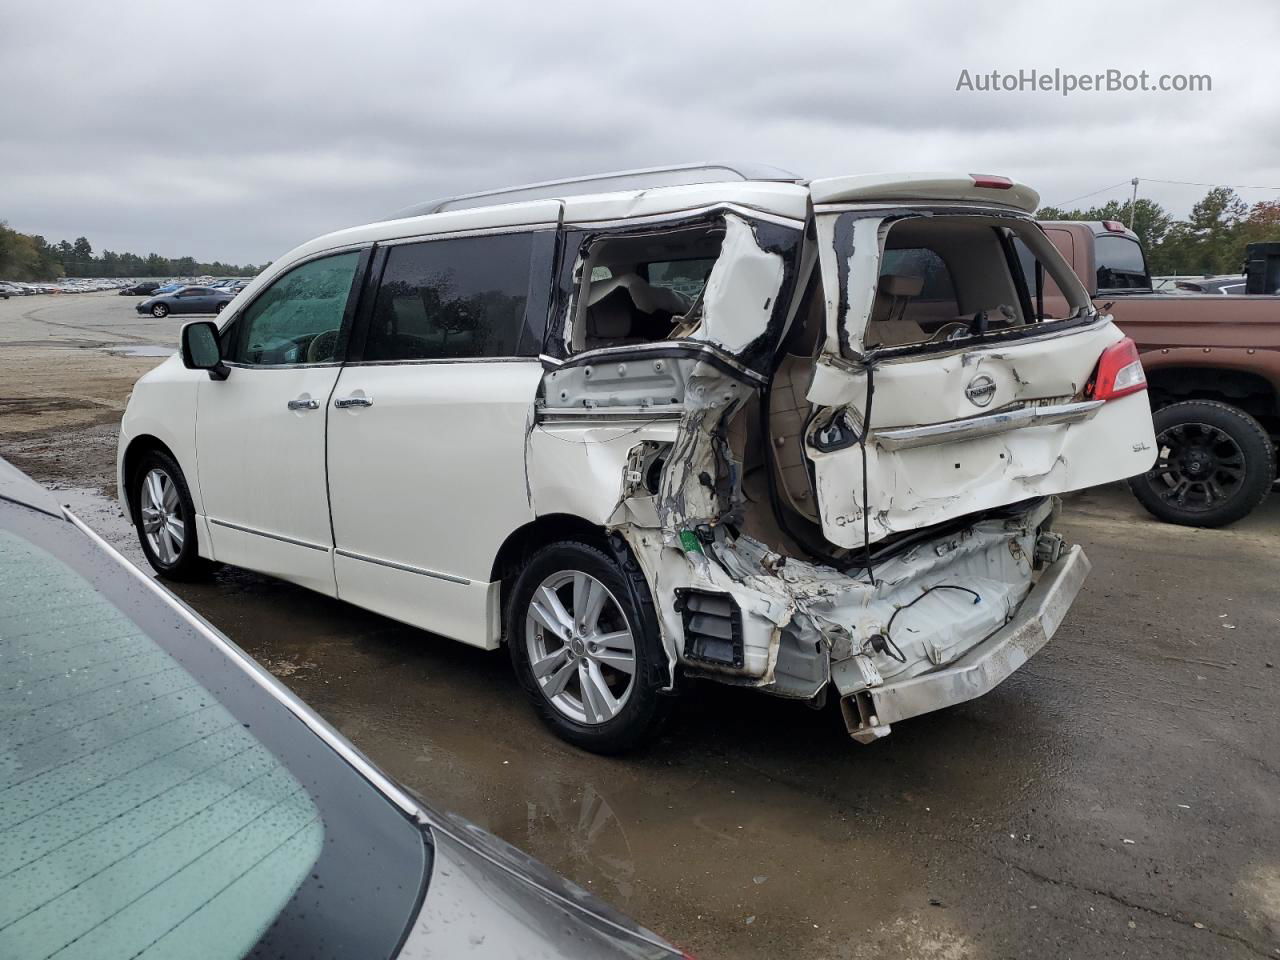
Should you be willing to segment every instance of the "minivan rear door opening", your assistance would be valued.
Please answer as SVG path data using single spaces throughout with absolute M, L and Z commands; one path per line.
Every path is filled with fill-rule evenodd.
M 1094 311 L 1087 293 L 1035 222 L 1016 211 L 986 206 L 931 202 L 927 204 L 834 204 L 817 206 L 818 255 L 826 297 L 826 336 L 806 398 L 817 408 L 805 437 L 823 534 L 834 545 L 850 549 L 996 507 L 1105 482 L 1146 470 L 1153 444 L 1145 395 L 1098 401 L 1086 392 L 1103 352 L 1124 338 L 1116 327 Z M 1027 248 L 1064 296 L 1047 312 L 1032 295 L 1017 246 Z M 1124 444 L 1104 441 L 1111 435 L 1127 438 Z

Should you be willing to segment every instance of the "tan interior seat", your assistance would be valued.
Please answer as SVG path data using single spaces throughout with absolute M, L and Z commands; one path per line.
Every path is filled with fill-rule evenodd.
M 653 339 L 637 335 L 637 313 L 662 316 L 679 314 L 688 309 L 689 303 L 675 291 L 653 285 L 635 273 L 621 273 L 609 278 L 591 283 L 588 293 L 583 349 L 641 343 Z M 640 332 L 644 331 L 645 324 L 641 322 Z
M 923 278 L 914 276 L 885 274 L 880 277 L 866 338 L 868 345 L 895 346 L 928 340 L 929 336 L 918 322 L 904 315 L 911 298 L 919 296 L 923 288 Z
M 588 305 L 585 328 L 584 349 L 588 350 L 606 346 L 621 345 L 639 341 L 631 337 L 633 321 L 632 317 L 634 308 L 628 292 L 620 288 Z

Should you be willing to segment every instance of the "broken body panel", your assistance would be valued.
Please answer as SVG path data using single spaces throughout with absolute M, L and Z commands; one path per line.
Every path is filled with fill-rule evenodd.
M 654 597 L 673 680 L 682 671 L 800 699 L 820 699 L 833 682 L 855 739 L 874 740 L 899 719 L 976 696 L 998 683 L 1052 635 L 1084 578 L 1088 560 L 1050 531 L 1058 494 L 1145 471 L 1153 456 L 1152 422 L 1144 393 L 1106 402 L 1089 399 L 1086 387 L 1102 353 L 1123 338 L 1108 318 L 1098 316 L 1065 264 L 1025 215 L 1024 187 L 1011 207 L 976 203 L 971 193 L 933 178 L 912 204 L 910 183 L 894 182 L 885 190 L 894 207 L 875 201 L 873 183 L 848 188 L 860 202 L 850 206 L 834 186 L 822 193 L 837 200 L 801 222 L 726 206 L 678 222 L 567 230 L 561 281 L 562 307 L 548 332 L 542 393 L 528 436 L 530 495 L 535 512 L 579 515 L 622 536 L 643 570 Z M 1004 329 L 979 328 L 931 342 L 885 347 L 871 342 L 887 236 L 898 223 L 929 218 L 1026 236 L 1072 297 L 1072 316 L 1052 323 L 1030 315 L 1023 288 L 1021 310 L 1003 308 Z M 689 230 L 693 219 L 720 239 L 714 265 L 672 339 L 582 348 L 591 280 L 602 261 L 593 251 L 631 231 Z M 803 430 L 799 437 L 755 436 L 765 464 L 751 464 L 752 443 L 733 434 L 769 429 L 757 408 L 771 405 L 780 356 L 811 314 L 821 322 L 803 379 Z M 804 470 L 815 496 L 791 519 L 813 535 L 801 550 L 778 508 L 747 492 L 753 470 L 773 471 L 783 446 Z M 1039 602 L 1026 603 L 1038 580 L 1046 586 Z

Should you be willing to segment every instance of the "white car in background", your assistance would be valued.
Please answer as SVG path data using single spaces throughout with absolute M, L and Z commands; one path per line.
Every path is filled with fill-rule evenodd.
M 976 697 L 995 687 L 1053 636 L 1088 571 L 1087 558 L 1053 531 L 1057 494 L 1143 473 L 1156 456 L 1144 375 L 1133 344 L 1102 314 L 1033 219 L 1036 192 L 1003 178 L 969 175 L 848 176 L 808 182 L 780 170 L 713 164 L 615 174 L 442 200 L 308 242 L 278 260 L 230 303 L 219 321 L 187 324 L 180 353 L 139 380 L 122 421 L 119 486 L 150 563 L 165 577 L 197 577 L 214 561 L 255 569 L 481 648 L 506 646 L 538 712 L 561 737 L 598 752 L 623 750 L 651 736 L 686 677 L 709 678 L 815 704 L 837 695 L 851 736 L 866 743 L 888 733 L 891 723 Z M 1066 294 L 1057 315 L 1031 300 L 1015 237 Z

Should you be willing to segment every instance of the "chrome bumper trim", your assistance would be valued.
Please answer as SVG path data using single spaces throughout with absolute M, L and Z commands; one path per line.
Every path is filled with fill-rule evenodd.
M 1034 405 L 967 418 L 922 426 L 872 431 L 868 439 L 885 449 L 893 451 L 941 443 L 965 440 L 995 435 L 1024 427 L 1082 422 L 1091 419 L 1106 401 L 1090 400 L 1059 404 Z

